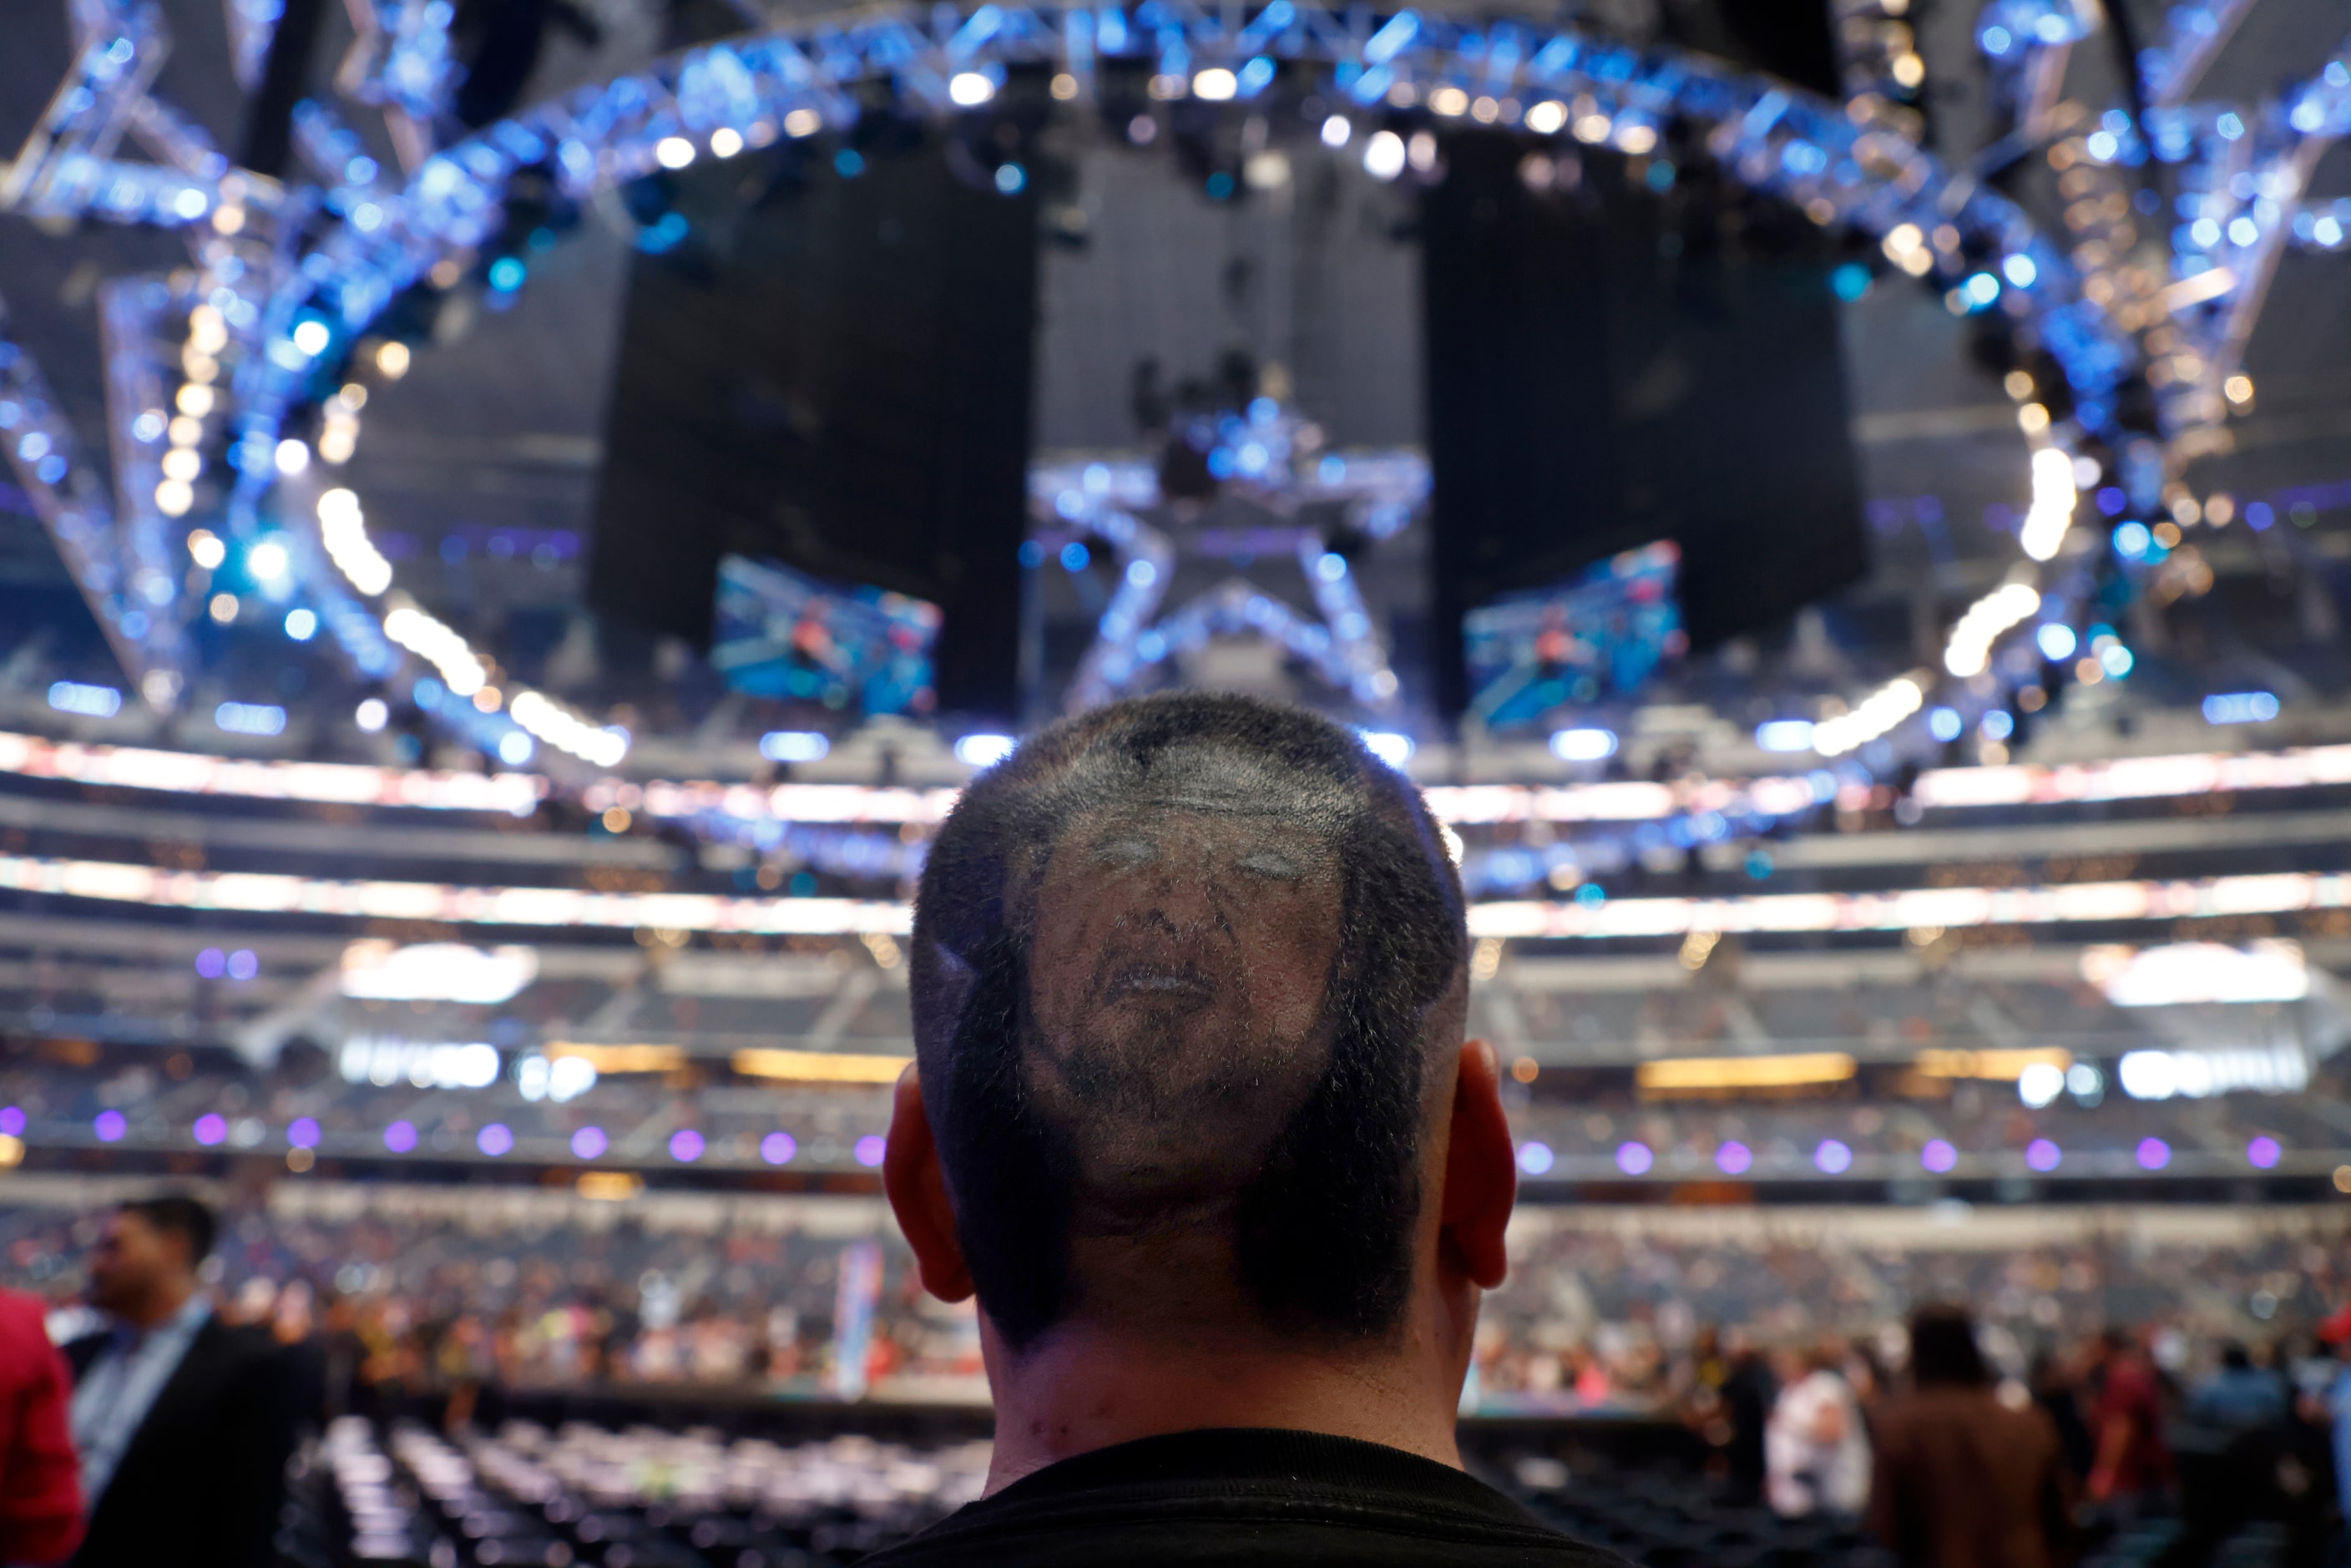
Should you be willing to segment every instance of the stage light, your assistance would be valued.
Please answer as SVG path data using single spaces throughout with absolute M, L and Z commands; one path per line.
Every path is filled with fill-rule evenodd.
M 709 141 L 712 153 L 720 159 L 730 158 L 742 152 L 744 141 L 741 134 L 729 127 L 721 127 L 711 133 Z
M 2014 717 L 2005 709 L 1994 708 L 1985 712 L 1979 722 L 1979 732 L 1984 739 L 1995 742 L 2005 741 L 2014 733 Z
M 388 1151 L 397 1154 L 412 1152 L 418 1145 L 418 1133 L 413 1123 L 403 1119 L 395 1121 L 387 1126 L 382 1135 L 382 1142 Z
M 1930 711 L 1928 722 L 1930 734 L 1936 740 L 1948 743 L 1958 738 L 1964 727 L 1964 722 L 1957 710 L 1948 706 L 1938 706 Z
M 1000 193 L 1008 196 L 1018 194 L 1028 183 L 1025 169 L 1018 162 L 1008 162 L 998 166 L 994 174 L 994 183 Z
M 1811 739 L 1813 748 L 1823 757 L 1840 757 L 1880 737 L 1917 710 L 1924 701 L 1924 689 L 1918 679 L 1905 675 L 1887 683 L 1844 715 L 1814 724 Z
M 1587 727 L 1564 729 L 1553 733 L 1550 738 L 1550 748 L 1556 757 L 1568 762 L 1586 762 L 1602 760 L 1614 754 L 1618 748 L 1618 738 L 1614 733 L 1604 728 Z
M 822 117 L 815 110 L 805 107 L 790 110 L 784 118 L 783 127 L 787 134 L 795 139 L 804 139 L 816 133 L 822 128 Z
M 204 1146 L 216 1146 L 225 1140 L 228 1130 L 225 1119 L 215 1112 L 197 1117 L 192 1129 L 194 1140 Z
M 1735 1176 L 1743 1175 L 1750 1169 L 1753 1162 L 1752 1151 L 1745 1145 L 1736 1141 L 1723 1143 L 1717 1150 L 1715 1158 L 1718 1168 L 1725 1175 Z
M 367 733 L 381 732 L 385 727 L 389 718 L 389 708 L 382 699 L 370 696 L 359 704 L 354 715 L 354 721 L 359 728 Z
M 287 1126 L 287 1138 L 290 1146 L 299 1149 L 315 1149 L 320 1141 L 320 1126 L 313 1117 L 297 1117 Z
M 761 1157 L 766 1163 L 776 1166 L 789 1165 L 797 1152 L 797 1141 L 788 1133 L 778 1131 L 769 1133 L 762 1138 L 759 1147 Z
M 2276 719 L 2280 711 L 2279 698 L 2265 690 L 2243 693 L 2211 695 L 2203 699 L 2201 712 L 2207 723 L 2216 727 L 2266 722 Z
M 669 136 L 658 141 L 654 150 L 656 161 L 664 168 L 674 170 L 683 169 L 692 163 L 695 156 L 695 151 L 691 141 L 682 136 Z
M 2011 286 L 2021 288 L 2031 287 L 2038 277 L 2038 267 L 2029 256 L 2019 253 L 2007 256 L 2001 266 L 2001 273 Z
M 2266 1135 L 2253 1137 L 2247 1146 L 2247 1161 L 2256 1168 L 2272 1169 L 2277 1166 L 2282 1157 L 2282 1146 L 2277 1140 Z
M 1958 1157 L 1955 1146 L 1945 1139 L 1934 1138 L 1924 1145 L 1920 1151 L 1919 1158 L 1922 1168 L 1936 1174 L 1946 1174 L 1955 1168 Z
M 2098 664 L 2107 676 L 2116 679 L 2126 678 L 2135 667 L 2135 656 L 2128 648 L 2118 642 L 2113 642 L 2100 649 L 2098 654 Z
M 1413 757 L 1416 747 L 1411 737 L 1399 732 L 1360 730 L 1359 734 L 1366 749 L 1392 768 L 1401 769 Z
M 957 760 L 974 768 L 985 768 L 994 766 L 1011 755 L 1018 744 L 1014 737 L 1003 735 L 981 733 L 965 736 L 955 742 L 953 751 Z
M 496 749 L 499 759 L 510 767 L 522 767 L 528 764 L 535 754 L 535 744 L 530 736 L 520 731 L 510 731 L 499 737 Z
M 247 568 L 257 580 L 273 582 L 285 578 L 290 567 L 290 559 L 285 545 L 275 540 L 265 540 L 251 547 L 246 559 Z
M 569 1145 L 574 1157 L 583 1160 L 591 1160 L 601 1157 L 609 1148 L 609 1138 L 601 1128 L 591 1124 L 576 1129 L 569 1141 Z
M 120 710 L 121 692 L 110 687 L 60 680 L 50 685 L 47 695 L 48 706 L 57 711 L 94 717 L 111 717 Z
M 2032 1140 L 2026 1148 L 2025 1158 L 2028 1166 L 2035 1172 L 2046 1174 L 2056 1169 L 2063 1160 L 2062 1149 L 2053 1141 L 2044 1138 Z
M 193 449 L 183 447 L 172 450 L 164 455 L 158 466 L 167 478 L 186 486 L 201 475 L 203 468 L 202 455 Z
M 1540 1176 L 1549 1174 L 1555 1163 L 1555 1155 L 1549 1145 L 1539 1141 L 1531 1140 L 1520 1145 L 1517 1155 L 1517 1163 L 1523 1173 L 1531 1176 Z
M 702 1134 L 693 1128 L 682 1128 L 673 1134 L 668 1142 L 668 1152 L 673 1159 L 681 1163 L 695 1163 L 705 1153 L 706 1143 Z
M 407 345 L 395 340 L 387 341 L 380 345 L 376 352 L 377 370 L 388 379 L 396 381 L 405 374 L 411 363 L 411 352 Z
M 869 1169 L 881 1166 L 886 1155 L 886 1140 L 882 1135 L 870 1134 L 857 1138 L 852 1153 L 857 1164 Z
M 1813 749 L 1814 727 L 1812 721 L 1797 719 L 1770 721 L 1759 726 L 1754 734 L 1756 745 L 1766 751 L 1784 753 L 1807 751 Z
M 275 449 L 275 464 L 278 473 L 291 476 L 306 472 L 310 464 L 311 451 L 308 444 L 297 438 L 288 437 L 278 442 Z
M 2032 559 L 2045 561 L 2054 557 L 2069 528 L 2078 497 L 2073 461 L 2062 449 L 2045 446 L 2034 452 L 2031 461 L 2032 500 L 2019 532 L 2020 547 Z M 2038 410 L 2037 425 L 2046 428 L 2047 412 L 2040 403 L 2027 403 L 2022 413 Z
M 195 565 L 205 570 L 216 569 L 225 560 L 226 550 L 224 542 L 207 529 L 198 528 L 191 531 L 186 539 L 187 548 Z
M 2053 662 L 2060 662 L 2072 658 L 2078 644 L 2078 639 L 2071 628 L 2060 622 L 2049 622 L 2042 625 L 2036 632 L 2036 642 L 2044 658 Z
M 511 1129 L 502 1123 L 494 1122 L 483 1126 L 476 1137 L 477 1147 L 483 1155 L 493 1158 L 501 1157 L 511 1151 L 516 1142 Z
M 1238 79 L 1231 70 L 1221 68 L 1211 68 L 1199 72 L 1192 78 L 1191 90 L 1194 95 L 1207 101 L 1218 102 L 1229 100 L 1238 91 Z
M 526 264 L 517 256 L 507 256 L 493 261 L 487 269 L 486 279 L 490 287 L 498 293 L 510 294 L 519 289 L 527 279 L 528 270 Z
M 1834 1138 L 1823 1140 L 1815 1148 L 1813 1163 L 1824 1174 L 1834 1176 L 1844 1174 L 1851 1168 L 1854 1159 L 1853 1150 L 1842 1141 Z
M 2033 1062 L 2025 1067 L 2018 1076 L 2016 1082 L 2019 1098 L 2027 1108 L 2041 1109 L 2053 1103 L 2065 1088 L 2066 1072 L 2052 1062 Z
M 1964 612 L 1950 632 L 1945 653 L 1945 666 L 1952 675 L 1966 679 L 1983 672 L 1989 664 L 1991 646 L 2001 633 L 2033 613 L 2041 605 L 2041 595 L 2027 583 L 2011 582 L 1979 600 Z
M 109 1143 L 118 1142 L 126 1135 L 128 1129 L 127 1117 L 119 1109 L 106 1109 L 98 1113 L 92 1124 L 93 1133 L 100 1142 Z
M 780 731 L 763 735 L 758 746 L 761 756 L 772 761 L 790 763 L 810 762 L 823 759 L 830 752 L 830 739 L 820 732 Z
M 1556 99 L 1545 99 L 1535 104 L 1525 112 L 1524 122 L 1528 130 L 1539 135 L 1552 136 L 1565 127 L 1567 117 L 1566 107 Z
M 226 732 L 262 737 L 277 736 L 283 732 L 287 715 L 282 707 L 272 705 L 224 702 L 216 707 L 214 716 L 216 727 Z
M 316 613 L 308 608 L 298 607 L 287 612 L 283 623 L 285 632 L 289 639 L 298 642 L 308 642 L 316 633 L 319 624 Z
M 292 343 L 306 356 L 315 358 L 325 350 L 331 341 L 331 330 L 325 322 L 315 318 L 308 318 L 297 322 L 291 332 Z
M 508 709 L 511 718 L 538 739 L 601 768 L 616 767 L 625 758 L 629 745 L 627 731 L 612 726 L 600 727 L 538 693 L 526 690 L 514 697 Z
M 1352 138 L 1353 123 L 1343 115 L 1334 114 L 1326 118 L 1322 126 L 1320 134 L 1322 144 L 1334 150 L 1344 147 Z
M 1392 181 L 1399 176 L 1405 166 L 1406 150 L 1403 139 L 1392 131 L 1382 130 L 1368 140 L 1364 155 L 1364 168 L 1373 178 L 1384 182 Z
M 1628 1176 L 1637 1176 L 1648 1173 L 1654 1163 L 1654 1153 L 1646 1144 L 1636 1141 L 1629 1141 L 1619 1145 L 1615 1153 L 1615 1162 L 1620 1171 Z
M 2137 1162 L 2141 1168 L 2150 1171 L 2163 1169 L 2169 1162 L 2172 1153 L 2168 1144 L 2159 1137 L 2148 1136 L 2139 1142 L 2135 1152 Z

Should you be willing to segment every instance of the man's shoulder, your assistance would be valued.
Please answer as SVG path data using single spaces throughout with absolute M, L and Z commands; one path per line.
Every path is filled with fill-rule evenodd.
M 930 1568 L 934 1564 L 1021 1563 L 1038 1568 L 1118 1560 L 1127 1568 L 1165 1563 L 1410 1564 L 1542 1568 L 1622 1568 L 1617 1559 L 1551 1531 L 1511 1500 L 1458 1469 L 1378 1445 L 1306 1433 L 1220 1431 L 1177 1434 L 1116 1446 L 1049 1467 L 955 1514 L 914 1539 L 866 1560 L 872 1568 Z

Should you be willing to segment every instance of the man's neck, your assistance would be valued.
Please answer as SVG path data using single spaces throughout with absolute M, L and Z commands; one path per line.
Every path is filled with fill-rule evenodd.
M 1216 1427 L 1268 1427 L 1317 1432 L 1380 1443 L 1458 1469 L 1455 1398 L 1406 1351 L 1329 1354 L 1256 1344 L 1175 1344 L 1064 1324 L 1016 1359 L 988 1333 L 984 1335 L 996 1409 L 995 1446 L 986 1489 L 989 1494 L 1048 1465 L 1092 1450 L 1152 1436 Z
M 172 1281 L 117 1312 L 116 1318 L 143 1333 L 150 1332 L 175 1317 L 195 1295 L 195 1287 L 192 1281 Z

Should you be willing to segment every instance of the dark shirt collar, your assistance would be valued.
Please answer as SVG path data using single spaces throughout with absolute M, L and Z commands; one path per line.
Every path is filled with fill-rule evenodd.
M 1318 1432 L 1266 1428 L 1211 1428 L 1145 1437 L 1071 1457 L 1020 1479 L 972 1508 L 990 1511 L 1034 1501 L 1066 1500 L 1079 1494 L 1113 1491 L 1130 1496 L 1160 1489 L 1185 1490 L 1207 1482 L 1236 1489 L 1326 1490 L 1360 1498 L 1366 1492 L 1384 1493 L 1418 1506 L 1455 1511 L 1501 1524 L 1526 1526 L 1532 1521 L 1513 1501 L 1459 1469 L 1395 1448 Z

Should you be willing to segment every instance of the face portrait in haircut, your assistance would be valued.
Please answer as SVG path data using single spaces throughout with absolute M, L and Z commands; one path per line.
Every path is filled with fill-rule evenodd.
M 1187 796 L 1122 804 L 1080 817 L 1052 853 L 1038 888 L 1038 922 L 1029 970 L 1033 1045 L 1023 1055 L 1023 1082 L 1046 1117 L 1072 1127 L 1080 1179 L 1079 1233 L 1160 1224 L 1228 1202 L 1249 1171 L 1261 1164 L 1286 1119 L 1329 1068 L 1332 1039 L 1324 1009 L 1338 958 L 1341 883 L 1329 847 L 1301 836 L 1263 802 L 1267 781 L 1207 768 Z
M 933 847 L 918 900 L 911 975 L 923 1093 L 981 1306 L 1015 1353 L 1075 1314 L 1186 1333 L 1228 1324 L 1310 1339 L 1366 1340 L 1397 1331 L 1421 1207 L 1421 1132 L 1460 1048 L 1466 946 L 1459 883 L 1417 793 L 1342 727 L 1301 711 L 1238 697 L 1190 694 L 1118 704 L 1054 726 L 971 786 Z

